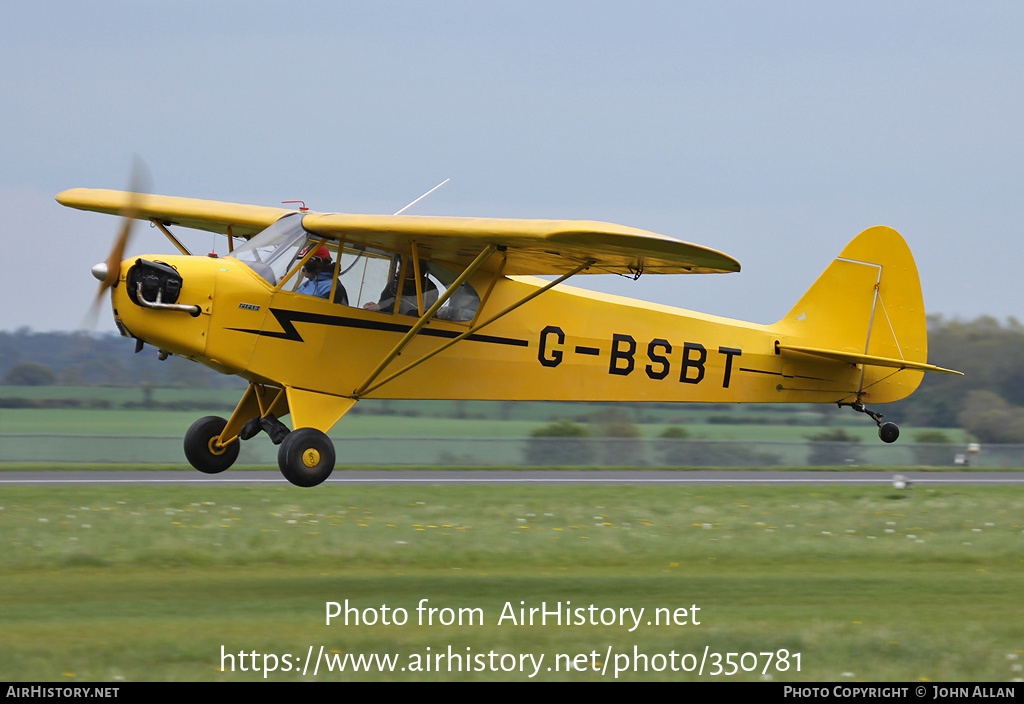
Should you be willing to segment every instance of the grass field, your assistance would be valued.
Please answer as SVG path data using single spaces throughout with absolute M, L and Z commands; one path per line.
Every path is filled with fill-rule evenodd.
M 883 487 L 436 487 L 324 487 L 305 492 L 289 487 L 143 487 L 7 488 L 0 503 L 0 681 L 256 680 L 532 679 L 608 680 L 617 679 L 858 681 L 869 680 L 1004 681 L 1021 678 L 1024 650 L 1020 595 L 1024 572 L 1024 492 L 1019 488 L 945 487 L 902 493 Z M 519 608 L 578 608 L 605 625 L 512 624 L 505 604 L 519 616 Z M 346 601 L 376 625 L 325 624 L 326 603 Z M 301 674 L 305 656 L 322 648 L 348 670 Z M 356 655 L 396 658 L 393 672 L 352 670 Z M 644 609 L 637 627 L 628 612 L 619 626 L 620 609 Z M 433 611 L 431 624 L 419 624 L 422 599 Z M 405 625 L 382 625 L 384 606 L 393 621 L 407 614 Z M 655 625 L 655 615 L 679 622 Z
M 226 418 L 231 412 L 106 409 L 0 409 L 0 434 L 46 433 L 100 435 L 158 435 L 181 436 L 195 420 L 204 415 L 219 414 Z M 390 436 L 395 437 L 526 437 L 549 421 L 543 420 L 480 418 L 461 419 L 438 416 L 397 416 L 358 414 L 346 416 L 329 432 L 332 437 Z M 682 423 L 692 437 L 709 439 L 802 441 L 820 432 L 834 430 L 834 426 L 802 425 L 736 425 L 707 423 L 696 413 L 689 422 Z M 866 443 L 878 443 L 877 429 L 871 421 L 842 426 L 844 431 Z M 643 437 L 656 437 L 673 423 L 649 423 L 636 426 Z M 959 442 L 964 436 L 961 430 L 949 428 L 945 431 L 951 441 Z M 912 441 L 917 429 L 907 427 L 902 430 L 906 441 Z M 855 420 L 868 420 L 859 416 Z
M 802 441 L 811 435 L 838 428 L 866 442 L 877 442 L 876 426 L 863 415 L 827 404 L 610 404 L 555 402 L 432 401 L 395 401 L 368 399 L 361 402 L 330 433 L 336 437 L 391 436 L 442 437 L 527 437 L 533 431 L 556 420 L 569 419 L 581 424 L 610 412 L 613 407 L 626 414 L 642 437 L 656 437 L 670 426 L 685 426 L 692 438 Z M 0 399 L 26 399 L 34 403 L 75 400 L 81 407 L 0 408 L 0 433 L 50 433 L 120 435 L 180 435 L 198 418 L 211 413 L 228 417 L 244 389 L 171 388 L 150 388 L 149 400 L 156 404 L 186 404 L 191 410 L 139 407 L 146 397 L 143 389 L 131 387 L 73 386 L 0 386 Z M 951 443 L 965 440 L 961 429 L 945 429 Z M 918 430 L 903 424 L 904 438 L 910 440 Z M 732 419 L 731 423 L 714 422 Z

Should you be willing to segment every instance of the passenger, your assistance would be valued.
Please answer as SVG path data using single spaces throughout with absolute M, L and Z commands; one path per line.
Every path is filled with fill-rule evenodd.
M 464 283 L 451 297 L 447 304 L 438 311 L 437 318 L 445 320 L 467 322 L 472 320 L 480 303 L 479 297 L 470 285 Z
M 415 278 L 410 266 L 410 270 L 404 279 L 398 312 L 403 315 L 419 316 Z M 367 310 L 389 313 L 393 312 L 395 307 L 396 292 L 398 288 L 398 274 L 396 274 L 381 293 L 378 302 L 368 302 L 362 307 Z M 428 277 L 427 264 L 424 260 L 420 260 L 421 287 L 425 312 L 438 298 L 437 286 Z

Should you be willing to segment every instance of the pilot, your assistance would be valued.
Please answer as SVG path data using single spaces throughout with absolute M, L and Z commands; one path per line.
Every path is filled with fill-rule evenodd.
M 296 291 L 300 293 L 326 299 L 330 296 L 333 280 L 333 263 L 329 251 L 326 246 L 321 246 L 307 261 L 302 270 L 303 281 Z
M 416 288 L 415 276 L 410 265 L 403 282 L 398 312 L 403 315 L 419 315 Z M 369 302 L 363 305 L 363 309 L 390 313 L 394 311 L 400 273 L 396 273 L 380 295 L 378 302 Z M 420 284 L 423 296 L 424 308 L 429 308 L 438 298 L 437 286 L 428 277 L 428 266 L 426 260 L 420 260 Z

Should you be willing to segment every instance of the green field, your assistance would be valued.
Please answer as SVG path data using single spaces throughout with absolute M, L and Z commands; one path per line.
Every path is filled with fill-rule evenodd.
M 195 420 L 205 415 L 230 416 L 230 410 L 192 410 L 188 411 L 108 409 L 0 409 L 0 434 L 47 433 L 99 435 L 160 435 L 181 436 Z M 526 437 L 558 415 L 543 416 L 536 419 L 458 418 L 425 414 L 412 416 L 361 413 L 347 415 L 330 432 L 332 437 L 388 436 L 393 437 Z M 676 422 L 657 422 L 636 424 L 641 437 L 656 437 L 667 428 L 676 425 L 684 426 L 692 438 L 723 440 L 760 440 L 803 441 L 815 434 L 836 428 L 832 425 L 771 425 L 715 424 L 706 422 L 707 413 L 690 412 L 680 414 Z M 861 415 L 851 413 L 856 424 L 840 426 L 846 433 L 866 443 L 879 443 L 876 426 Z M 962 442 L 963 430 L 948 428 L 945 432 L 951 442 Z M 903 441 L 912 441 L 919 429 L 903 427 Z M 577 413 L 586 414 L 585 410 L 577 408 Z
M 1021 627 L 1020 590 L 1024 575 L 1024 489 L 945 486 L 903 494 L 886 487 L 346 487 L 323 486 L 311 492 L 287 487 L 6 488 L 0 503 L 0 679 L 10 681 L 262 680 L 528 680 L 535 667 L 525 656 L 543 657 L 535 679 L 597 681 L 618 679 L 828 681 L 1006 681 L 1023 676 L 1024 631 Z M 644 609 L 640 625 L 577 625 L 498 623 L 505 608 L 540 608 L 542 603 L 588 609 L 609 620 L 622 609 Z M 395 672 L 354 672 L 297 672 L 308 651 L 334 657 L 395 655 Z M 408 613 L 406 625 L 325 625 L 326 603 L 347 601 L 365 618 Z M 419 624 L 417 607 L 424 598 L 433 611 L 434 624 Z M 655 613 L 681 622 L 647 625 Z M 704 674 L 682 671 L 704 658 Z

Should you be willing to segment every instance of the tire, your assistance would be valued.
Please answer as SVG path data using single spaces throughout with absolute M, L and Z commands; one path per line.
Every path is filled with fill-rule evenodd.
M 280 446 L 278 456 L 280 469 L 285 478 L 294 485 L 305 487 L 312 487 L 324 482 L 333 471 L 335 460 L 335 451 L 332 441 L 322 432 L 313 428 L 299 428 L 288 434 Z
M 212 440 L 220 435 L 228 423 L 225 419 L 215 416 L 208 416 L 198 420 L 189 428 L 184 437 L 184 450 L 187 460 L 195 469 L 207 474 L 215 474 L 225 471 L 236 461 L 239 453 L 239 442 L 235 441 L 217 450 L 212 447 Z
M 885 422 L 879 428 L 879 436 L 882 441 L 886 443 L 893 443 L 899 438 L 899 429 L 897 425 L 890 422 Z

